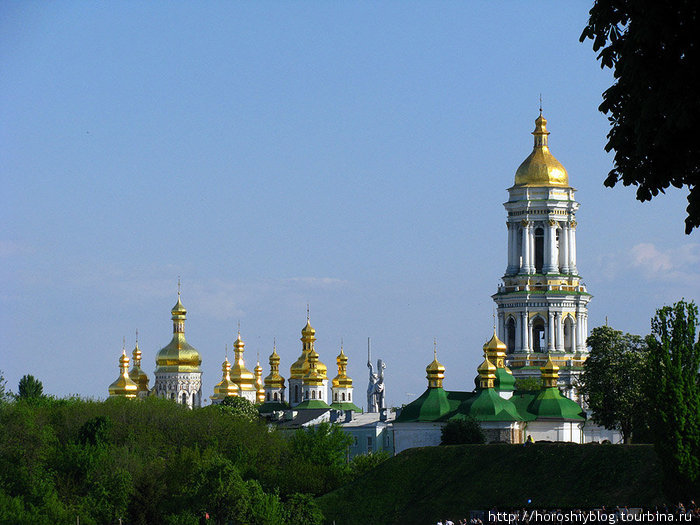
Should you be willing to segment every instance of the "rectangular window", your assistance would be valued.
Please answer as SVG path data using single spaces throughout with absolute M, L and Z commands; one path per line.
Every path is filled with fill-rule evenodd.
M 367 451 L 370 452 L 372 451 L 372 446 L 373 440 L 371 436 L 368 436 L 367 439 Z

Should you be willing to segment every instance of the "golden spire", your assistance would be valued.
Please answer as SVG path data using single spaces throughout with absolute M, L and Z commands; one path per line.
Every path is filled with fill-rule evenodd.
M 526 158 L 516 171 L 515 180 L 515 186 L 550 186 L 569 187 L 567 171 L 561 164 L 550 152 L 548 146 L 548 132 L 546 127 L 547 121 L 542 115 L 540 106 L 540 113 L 535 122 L 535 129 L 532 133 L 534 137 L 534 145 L 532 153 Z
M 548 355 L 548 359 L 544 366 L 540 368 L 541 372 L 541 376 L 543 383 L 543 388 L 556 388 L 558 381 L 558 374 L 559 368 L 552 360 L 550 355 Z
M 257 392 L 256 396 L 257 402 L 265 402 L 265 391 L 264 391 L 262 375 L 263 370 L 260 364 L 259 359 L 259 351 L 257 357 L 257 362 L 254 368 L 255 381 L 255 385 Z
M 265 378 L 264 383 L 265 387 L 272 388 L 284 388 L 284 378 L 279 373 L 280 356 L 276 353 L 276 340 L 273 340 L 273 353 L 269 356 L 270 374 Z
M 180 282 L 178 278 L 178 297 L 176 305 L 171 310 L 173 325 L 173 335 L 172 339 L 168 345 L 160 350 L 156 356 L 157 372 L 187 372 L 200 373 L 201 358 L 197 350 L 188 343 L 185 338 L 185 323 L 187 311 L 181 302 L 180 291 Z
M 236 383 L 237 383 L 241 391 L 246 391 L 257 390 L 255 383 L 255 376 L 246 368 L 243 356 L 245 345 L 240 336 L 240 327 L 234 346 L 234 361 L 231 370 L 231 380 Z
M 436 338 L 434 340 L 434 359 L 426 368 L 428 383 L 428 388 L 443 388 L 443 381 L 445 373 L 445 367 L 438 361 L 437 357 Z
M 352 387 L 352 379 L 347 376 L 347 367 L 348 359 L 344 352 L 342 338 L 340 352 L 336 359 L 337 363 L 338 370 L 337 375 L 332 381 L 332 387 L 337 387 L 348 388 Z
M 110 397 L 118 397 L 135 398 L 138 391 L 138 386 L 129 376 L 129 358 L 126 353 L 125 348 L 125 343 L 124 341 L 122 352 L 119 360 L 120 376 L 110 385 L 108 389 Z

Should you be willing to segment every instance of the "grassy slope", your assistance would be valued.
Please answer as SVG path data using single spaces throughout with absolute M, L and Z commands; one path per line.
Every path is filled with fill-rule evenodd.
M 336 525 L 397 523 L 408 524 L 427 524 L 449 517 L 455 521 L 468 515 L 468 511 L 477 509 L 527 507 L 527 499 L 532 499 L 531 508 L 592 508 L 604 505 L 648 506 L 663 502 L 659 461 L 652 446 L 537 444 L 530 446 L 490 445 L 466 445 L 410 449 L 389 460 L 353 483 L 317 499 L 329 523 L 335 521 Z

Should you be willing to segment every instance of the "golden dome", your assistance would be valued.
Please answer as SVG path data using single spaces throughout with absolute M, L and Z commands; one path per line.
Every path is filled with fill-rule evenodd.
M 290 366 L 290 379 L 303 379 L 309 368 L 308 356 L 310 351 L 314 349 L 314 342 L 316 341 L 315 330 L 310 324 L 308 316 L 306 326 L 301 331 L 302 335 L 301 339 L 302 345 L 302 355 Z M 323 379 L 327 380 L 327 367 L 324 363 L 317 361 L 316 369 Z
M 276 345 L 273 345 L 273 352 L 269 358 L 270 370 L 270 374 L 265 378 L 264 383 L 265 387 L 276 388 L 284 388 L 284 379 L 279 373 L 279 369 L 280 357 L 276 351 Z
M 491 339 L 483 345 L 483 350 L 485 354 L 494 365 L 498 368 L 505 368 L 505 359 L 507 350 L 507 346 L 497 337 L 495 328 Z
M 317 386 L 322 385 L 323 380 L 325 379 L 322 374 L 318 371 L 317 366 L 319 362 L 318 360 L 319 354 L 312 348 L 308 354 L 308 371 L 303 377 L 303 385 Z
M 534 137 L 534 147 L 532 152 L 523 162 L 516 171 L 515 180 L 515 186 L 552 186 L 569 187 L 568 173 L 562 165 L 550 152 L 548 146 L 548 137 L 549 133 L 546 128 L 547 120 L 540 114 L 536 121 L 536 128 L 532 133 Z
M 231 380 L 237 383 L 241 391 L 248 391 L 257 390 L 255 386 L 255 376 L 247 369 L 243 358 L 244 348 L 245 345 L 240 336 L 239 332 L 237 338 L 234 344 L 235 355 L 233 364 L 231 368 Z
M 258 362 L 254 368 L 255 382 L 256 391 L 257 389 L 256 398 L 257 402 L 264 402 L 265 398 L 265 393 L 263 383 L 262 374 L 263 370 L 258 360 Z
M 200 365 L 202 361 L 198 351 L 188 343 L 185 338 L 185 328 L 186 310 L 181 302 L 178 293 L 178 301 L 172 310 L 173 330 L 173 335 L 172 339 L 168 345 L 159 351 L 156 357 L 157 372 L 201 372 Z
M 341 349 L 340 353 L 337 357 L 336 362 L 337 360 L 338 371 L 337 375 L 332 381 L 332 387 L 337 387 L 348 388 L 352 387 L 352 379 L 347 376 L 347 367 L 348 359 L 344 352 L 341 344 Z
M 550 355 L 548 355 L 548 359 L 544 366 L 540 368 L 541 372 L 541 376 L 543 383 L 544 388 L 557 387 L 559 366 L 556 365 L 552 360 Z
M 149 380 L 147 375 L 141 367 L 141 360 L 142 354 L 138 345 L 138 340 L 132 353 L 133 359 L 133 367 L 129 374 L 130 378 L 138 385 L 138 393 L 148 393 L 149 391 L 148 386 Z
M 110 385 L 108 389 L 110 397 L 118 397 L 135 398 L 138 390 L 138 385 L 130 378 L 128 373 L 129 363 L 129 358 L 126 354 L 124 348 L 119 360 L 120 368 L 120 376 Z
M 493 388 L 496 377 L 496 372 L 497 368 L 488 358 L 485 354 L 485 359 L 477 369 L 479 374 L 480 388 Z
M 434 345 L 434 359 L 426 368 L 428 383 L 428 388 L 442 388 L 445 372 L 445 368 L 437 359 L 436 345 Z
M 239 387 L 231 380 L 230 375 L 231 365 L 226 356 L 224 363 L 222 363 L 222 379 L 214 388 L 214 395 L 210 396 L 211 400 L 222 399 L 229 396 L 239 396 Z

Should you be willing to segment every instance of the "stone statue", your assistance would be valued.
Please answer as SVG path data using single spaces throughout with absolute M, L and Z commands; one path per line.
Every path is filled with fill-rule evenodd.
M 367 392 L 368 413 L 376 413 L 385 408 L 384 371 L 387 365 L 380 359 L 377 360 L 377 368 L 375 373 L 371 360 L 370 347 L 370 342 L 368 337 L 368 360 L 367 365 L 369 369 L 369 380 Z

